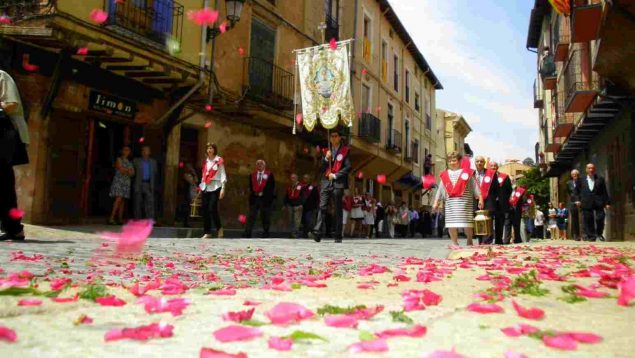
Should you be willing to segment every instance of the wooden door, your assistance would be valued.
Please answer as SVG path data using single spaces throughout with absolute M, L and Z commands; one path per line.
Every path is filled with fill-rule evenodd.
M 83 216 L 81 204 L 82 189 L 84 184 L 86 161 L 87 122 L 83 117 L 76 114 L 58 112 L 51 116 L 49 127 L 48 178 L 48 206 L 49 212 L 48 221 L 52 223 L 78 223 Z

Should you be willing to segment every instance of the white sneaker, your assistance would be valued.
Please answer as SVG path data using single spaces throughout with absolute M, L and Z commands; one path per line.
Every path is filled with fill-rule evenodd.
M 202 237 L 202 239 L 211 239 L 212 237 L 212 235 L 210 234 L 204 234 Z

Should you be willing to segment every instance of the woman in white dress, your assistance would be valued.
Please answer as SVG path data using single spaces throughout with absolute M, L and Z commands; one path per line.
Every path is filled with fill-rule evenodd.
M 215 143 L 207 143 L 206 150 L 207 157 L 202 166 L 202 175 L 199 187 L 202 192 L 202 208 L 204 223 L 204 234 L 203 239 L 212 239 L 211 227 L 213 222 L 217 231 L 217 238 L 224 238 L 224 232 L 219 213 L 219 201 L 223 199 L 225 195 L 225 188 L 227 181 L 227 177 L 224 165 L 224 160 L 218 154 L 218 149 Z
M 441 201 L 445 203 L 445 227 L 448 228 L 452 244 L 458 246 L 458 229 L 462 227 L 467 237 L 467 245 L 473 245 L 474 207 L 474 198 L 478 199 L 478 206 L 481 210 L 484 204 L 479 186 L 472 175 L 472 170 L 463 171 L 460 164 L 462 158 L 460 154 L 453 152 L 448 155 L 448 165 L 449 169 L 441 173 L 441 182 L 439 183 L 435 199 L 433 206 L 433 210 L 438 210 Z M 463 188 L 463 192 L 456 191 Z
M 364 223 L 364 212 L 362 208 L 364 203 L 364 197 L 358 194 L 358 188 L 354 188 L 354 194 L 352 200 L 352 208 L 350 216 L 351 220 L 351 228 L 350 233 L 351 237 L 355 237 L 355 233 L 357 225 L 359 224 L 359 227 L 362 227 Z
M 364 218 L 364 223 L 366 227 L 366 234 L 367 232 L 366 238 L 369 239 L 371 234 L 371 228 L 375 225 L 376 207 L 376 200 L 372 197 L 370 193 L 367 193 L 365 199 L 365 206 L 366 210 L 364 212 L 365 217 Z
M 548 229 L 550 233 L 550 237 L 553 241 L 554 240 L 558 239 L 558 234 L 557 215 L 557 211 L 551 202 L 548 205 Z

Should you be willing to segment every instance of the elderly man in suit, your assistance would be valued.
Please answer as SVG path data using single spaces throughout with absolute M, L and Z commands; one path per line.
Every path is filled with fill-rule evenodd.
M 485 169 L 486 159 L 482 156 L 477 156 L 475 159 L 476 170 L 473 174 L 479 185 L 484 202 L 484 210 L 488 211 L 493 217 L 497 209 L 497 205 L 499 196 L 500 186 L 498 182 L 498 177 L 496 171 L 492 169 Z M 490 237 L 479 237 L 478 239 L 480 244 L 491 244 L 494 240 L 494 231 Z M 475 201 L 474 207 L 478 209 L 477 201 Z
M 586 164 L 586 176 L 581 180 L 579 205 L 582 209 L 585 241 L 594 241 L 598 238 L 602 241 L 606 241 L 603 235 L 605 216 L 605 209 L 610 209 L 610 199 L 604 178 L 596 174 L 596 169 L 593 163 Z
M 250 238 L 259 212 L 260 213 L 263 229 L 262 238 L 269 238 L 270 221 L 272 208 L 276 196 L 275 191 L 275 180 L 274 175 L 270 171 L 266 170 L 266 162 L 261 159 L 256 161 L 256 170 L 249 175 L 249 186 L 250 190 L 249 203 L 250 209 L 246 229 L 244 233 L 244 238 Z
M 145 218 L 150 219 L 155 219 L 155 189 L 157 188 L 158 168 L 156 160 L 150 157 L 151 153 L 149 146 L 143 146 L 141 152 L 141 158 L 134 158 L 134 169 L 136 174 L 134 182 L 134 213 L 136 218 L 139 219 Z
M 571 178 L 567 183 L 567 190 L 569 194 L 569 211 L 571 218 L 571 230 L 572 238 L 577 241 L 580 241 L 580 230 L 579 211 L 580 195 L 580 191 L 582 183 L 580 179 L 580 175 L 579 170 L 575 169 L 570 172 Z

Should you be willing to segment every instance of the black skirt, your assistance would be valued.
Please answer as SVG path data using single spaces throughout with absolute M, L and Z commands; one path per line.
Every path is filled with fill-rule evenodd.
M 20 165 L 29 163 L 28 155 L 25 144 L 20 139 L 18 131 L 16 130 L 8 117 L 0 115 L 0 161 L 7 163 L 12 166 Z

